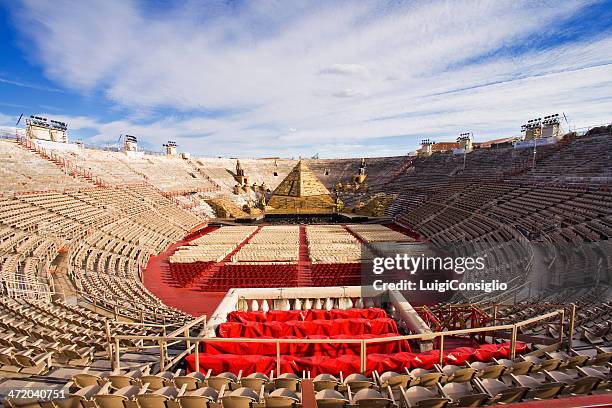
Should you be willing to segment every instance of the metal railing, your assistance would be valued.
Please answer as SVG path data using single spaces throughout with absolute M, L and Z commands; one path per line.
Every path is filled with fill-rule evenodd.
M 114 369 L 118 370 L 121 368 L 120 357 L 121 351 L 128 351 L 146 349 L 158 349 L 160 356 L 160 372 L 178 363 L 195 349 L 198 352 L 199 343 L 190 341 L 193 338 L 197 339 L 206 337 L 207 316 L 203 315 L 199 317 L 167 334 L 165 334 L 168 328 L 168 325 L 163 326 L 164 336 L 136 336 L 112 335 L 111 330 L 111 326 L 107 323 L 106 330 L 108 343 L 107 348 L 110 360 Z M 169 359 L 168 352 L 168 347 L 180 344 L 185 341 L 185 350 Z M 202 325 L 203 329 L 199 331 L 196 337 L 190 337 L 190 330 L 198 325 Z M 132 346 L 121 346 L 121 340 L 127 341 L 133 344 Z M 145 340 L 153 343 L 149 345 L 144 345 Z
M 51 288 L 48 284 L 41 282 L 32 282 L 26 279 L 23 280 L 11 279 L 4 277 L 0 277 L 0 292 L 10 298 L 18 299 L 22 298 L 34 300 L 43 300 L 50 303 L 53 293 Z
M 160 372 L 169 369 L 183 357 L 190 354 L 195 353 L 195 371 L 200 371 L 199 357 L 201 343 L 271 343 L 276 345 L 276 366 L 277 372 L 281 373 L 281 344 L 360 344 L 360 372 L 366 372 L 366 366 L 368 345 L 392 341 L 405 341 L 410 340 L 431 341 L 438 340 L 439 363 L 443 364 L 444 359 L 445 339 L 452 336 L 471 335 L 480 333 L 484 334 L 489 333 L 493 340 L 497 337 L 510 337 L 509 357 L 513 360 L 516 356 L 517 342 L 521 336 L 518 331 L 521 327 L 557 317 L 561 328 L 565 325 L 565 309 L 560 309 L 516 323 L 457 330 L 365 339 L 303 339 L 239 338 L 224 338 L 204 336 L 175 336 L 171 334 L 185 333 L 185 329 L 178 330 L 167 336 L 141 336 L 117 335 L 112 338 L 113 362 L 113 369 L 121 369 L 121 351 L 127 351 L 131 349 L 119 346 L 122 340 L 133 341 L 146 341 L 155 342 L 160 352 L 159 362 Z M 175 345 L 185 343 L 185 351 L 169 361 L 166 352 L 168 344 Z M 555 343 L 535 353 L 558 347 L 563 344 L 564 333 L 561 329 Z M 570 317 L 570 329 L 569 338 L 571 347 L 571 338 L 573 334 L 575 307 Z
M 74 291 L 78 296 L 78 302 L 86 302 L 93 306 L 95 312 L 98 308 L 106 312 L 112 313 L 115 319 L 124 318 L 138 321 L 142 323 L 162 321 L 162 324 L 167 324 L 167 321 L 173 319 L 173 316 L 163 312 L 164 309 L 168 309 L 168 307 L 162 304 L 156 305 L 139 302 L 134 300 L 132 304 L 139 304 L 152 310 L 147 310 L 120 305 L 113 300 L 109 300 L 104 297 L 106 292 L 104 292 L 102 298 L 94 296 L 90 293 L 75 289 Z

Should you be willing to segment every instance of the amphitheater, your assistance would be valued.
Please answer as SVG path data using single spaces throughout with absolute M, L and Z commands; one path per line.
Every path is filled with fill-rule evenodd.
M 426 155 L 349 159 L 213 158 L 92 148 L 76 144 L 36 140 L 19 132 L 0 138 L 0 311 L 0 399 L 9 407 L 114 408 L 255 408 L 432 407 L 510 404 L 517 406 L 605 406 L 612 403 L 612 250 L 612 136 L 610 126 L 564 135 L 554 143 L 524 149 L 502 144 L 459 155 L 443 152 Z M 391 247 L 418 253 L 484 258 L 484 269 L 461 275 L 461 283 L 497 280 L 505 284 L 504 290 L 466 290 L 432 294 L 391 289 L 377 291 L 365 284 L 363 266 Z M 438 270 L 426 278 L 440 278 Z

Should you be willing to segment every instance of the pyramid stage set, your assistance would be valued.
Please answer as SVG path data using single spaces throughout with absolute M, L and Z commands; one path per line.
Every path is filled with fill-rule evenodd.
M 238 217 L 228 225 L 235 223 L 244 224 L 262 223 L 267 224 L 306 224 L 335 223 L 359 223 L 375 219 L 381 221 L 387 221 L 389 217 L 374 217 L 340 212 L 339 203 L 325 186 L 305 163 L 300 160 L 274 190 L 263 212 L 257 215 Z
M 235 221 L 238 224 L 272 225 L 319 224 L 354 224 L 363 223 L 367 221 L 374 222 L 373 219 L 382 224 L 387 222 L 388 218 L 379 219 L 372 217 L 352 214 L 338 213 L 314 213 L 268 213 L 258 218 L 240 218 Z
M 266 216 L 311 215 L 333 215 L 337 209 L 335 202 L 329 191 L 319 180 L 303 161 L 299 161 L 293 169 L 277 187 L 274 191 L 265 210 Z

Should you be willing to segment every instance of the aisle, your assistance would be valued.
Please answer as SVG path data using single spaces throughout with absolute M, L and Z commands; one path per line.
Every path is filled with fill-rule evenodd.
M 218 292 L 207 292 L 203 291 L 177 287 L 174 281 L 170 276 L 170 269 L 168 259 L 176 250 L 179 246 L 187 244 L 187 240 L 182 240 L 172 244 L 163 252 L 155 256 L 150 257 L 149 261 L 142 273 L 144 286 L 162 300 L 165 304 L 197 317 L 204 314 L 211 315 L 225 294 Z M 205 234 L 196 234 L 190 236 L 191 239 Z
M 306 227 L 303 225 L 299 225 L 299 247 L 298 270 L 298 286 L 303 287 L 307 287 L 312 286 L 311 263 L 309 257 L 309 252 L 307 239 L 306 232 Z

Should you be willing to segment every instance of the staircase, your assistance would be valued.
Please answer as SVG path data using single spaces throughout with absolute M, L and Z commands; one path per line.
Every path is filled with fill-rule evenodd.
M 27 139 L 20 139 L 20 138 L 15 141 L 23 148 L 54 164 L 67 174 L 78 180 L 94 184 L 99 187 L 103 187 L 107 185 L 100 178 L 95 176 L 87 170 L 82 169 L 68 160 L 53 154 L 49 154 L 43 149 L 38 146 L 34 143 Z
M 308 287 L 312 286 L 311 263 L 309 258 L 309 254 L 307 238 L 306 233 L 306 227 L 303 225 L 299 225 L 299 255 L 297 269 L 298 267 L 297 282 L 297 287 Z
M 143 178 L 142 179 L 142 184 L 151 188 L 157 192 L 161 195 L 172 201 L 176 205 L 186 210 L 190 211 L 199 216 L 201 215 L 190 210 L 197 205 L 195 203 L 190 205 L 182 202 L 172 197 L 172 193 L 163 190 L 159 187 L 151 182 L 149 177 L 144 173 L 138 170 L 131 166 L 126 162 L 119 159 L 115 157 L 115 160 L 126 167 L 132 172 Z
M 407 157 L 398 170 L 392 174 L 392 175 L 383 185 L 383 187 L 387 187 L 389 184 L 393 182 L 406 171 L 412 164 L 413 159 L 411 157 Z
M 542 165 L 542 162 L 558 154 L 569 142 L 564 139 L 553 145 L 543 146 L 538 151 L 536 147 L 536 168 Z M 498 181 L 502 181 L 508 178 L 515 178 L 518 176 L 524 175 L 529 176 L 529 174 L 533 169 L 533 162 L 532 157 L 530 154 L 524 163 L 518 165 L 509 171 L 503 172 L 498 176 Z M 524 151 L 533 152 L 533 148 L 525 148 Z M 543 147 L 546 149 L 542 152 Z
M 197 279 L 193 281 L 189 287 L 195 289 L 206 291 L 206 285 L 210 279 L 214 277 L 225 264 L 227 262 L 231 260 L 232 256 L 238 252 L 244 246 L 263 228 L 260 225 L 255 231 L 239 244 L 226 256 L 220 261 L 205 270 Z
M 367 242 L 363 240 L 360 236 L 351 230 L 346 224 L 342 224 L 342 227 L 351 235 L 355 238 L 357 239 L 357 241 L 363 245 L 368 246 Z
M 185 161 L 202 176 L 208 181 L 212 184 L 214 192 L 215 191 L 219 191 L 221 190 L 221 186 L 217 183 L 207 174 L 198 166 L 190 159 L 189 159 Z

